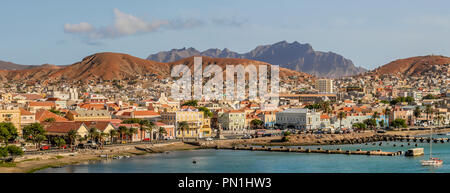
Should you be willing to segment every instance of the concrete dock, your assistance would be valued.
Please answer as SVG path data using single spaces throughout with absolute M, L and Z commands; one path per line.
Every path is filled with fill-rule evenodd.
M 231 148 L 223 147 L 216 147 L 216 149 L 228 149 L 237 150 L 258 151 L 264 151 L 285 152 L 307 153 L 312 153 L 333 154 L 337 154 L 358 155 L 365 155 L 386 156 L 396 156 L 401 155 L 404 153 L 402 151 L 394 152 L 384 152 L 380 150 L 371 151 L 367 151 L 361 150 L 359 149 L 355 151 L 338 149 L 332 150 L 325 150 L 319 147 L 314 149 L 308 148 L 304 148 L 300 147 L 296 148 L 288 147 L 268 147 L 262 146 L 264 147 L 246 146 L 235 146 Z

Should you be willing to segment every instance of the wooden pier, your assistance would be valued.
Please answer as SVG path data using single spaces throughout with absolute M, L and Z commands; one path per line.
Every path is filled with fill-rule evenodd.
M 404 153 L 402 151 L 394 152 L 384 152 L 380 150 L 372 151 L 366 151 L 359 149 L 355 151 L 346 150 L 338 149 L 340 148 L 333 150 L 325 150 L 319 147 L 314 149 L 308 148 L 304 148 L 300 147 L 296 148 L 288 147 L 270 147 L 262 146 L 264 147 L 244 146 L 235 146 L 231 148 L 221 147 L 216 147 L 216 149 L 227 149 L 238 150 L 259 151 L 264 151 L 285 152 L 307 153 L 312 153 L 333 154 L 337 154 L 358 155 L 365 155 L 386 156 L 396 156 L 401 155 Z

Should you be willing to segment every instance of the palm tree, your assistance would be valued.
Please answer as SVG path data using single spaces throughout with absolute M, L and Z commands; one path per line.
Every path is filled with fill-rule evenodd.
M 330 113 L 331 109 L 330 107 L 330 103 L 329 101 L 325 101 L 321 103 L 320 106 L 321 110 L 325 113 L 327 114 Z
M 127 134 L 129 137 L 130 142 L 132 142 L 133 136 L 134 134 L 138 133 L 138 129 L 134 127 L 132 127 L 127 130 Z
M 114 130 L 114 129 L 110 131 L 109 134 L 111 141 L 112 145 L 114 142 L 114 138 L 117 137 L 119 133 L 118 134 L 117 130 Z
M 376 111 L 375 111 L 372 116 L 373 119 L 375 119 L 375 121 L 378 120 L 376 119 L 380 118 L 380 116 L 378 112 Z M 376 125 L 376 121 L 375 123 L 375 127 Z
M 147 129 L 146 131 L 150 133 L 150 139 L 153 140 L 153 130 L 156 126 L 154 122 L 149 121 L 146 125 L 146 129 Z
M 70 142 L 69 143 L 69 144 L 71 148 L 73 144 L 74 145 L 76 141 L 78 135 L 76 130 L 70 130 L 68 133 L 68 138 Z
M 143 137 L 146 130 L 147 132 L 147 128 L 144 128 L 144 126 L 148 125 L 149 121 L 145 119 L 141 119 L 143 120 L 140 120 L 138 124 L 140 125 L 141 139 L 139 140 L 143 141 Z
M 182 133 L 182 139 L 184 142 L 184 136 L 185 130 L 188 130 L 189 128 L 189 124 L 185 121 L 181 121 L 183 122 L 179 122 L 178 127 L 178 129 L 181 129 Z
M 164 134 L 167 134 L 167 132 L 165 128 L 161 127 L 160 126 L 158 132 L 159 136 L 158 134 L 158 139 L 161 139 Z
M 415 119 L 419 118 L 422 112 L 419 106 L 416 106 L 414 110 L 413 114 L 415 118 Z M 417 122 L 416 120 L 415 122 Z
M 425 112 L 427 116 L 427 120 L 428 124 L 430 123 L 429 118 L 430 113 L 432 116 L 433 112 L 432 107 L 431 105 L 426 105 Z
M 339 112 L 338 114 L 338 118 L 340 121 L 340 125 L 339 126 L 341 130 L 342 128 L 342 119 L 345 119 L 347 115 L 346 113 L 342 111 L 343 112 Z
M 388 123 L 387 126 L 389 126 L 390 119 L 391 109 L 389 108 L 385 108 L 383 111 L 384 114 L 387 118 Z
M 105 138 L 107 138 L 110 136 L 108 135 L 110 134 L 106 133 L 101 132 L 98 136 L 101 146 L 102 150 L 103 149 L 103 145 L 104 145 Z
M 128 129 L 127 127 L 123 126 L 119 126 L 118 130 L 119 130 L 120 134 L 120 138 L 122 142 L 124 136 L 126 136 Z
M 94 140 L 98 139 L 98 138 L 100 135 L 100 133 L 97 128 L 90 128 L 88 132 L 88 135 L 90 139 L 94 141 Z

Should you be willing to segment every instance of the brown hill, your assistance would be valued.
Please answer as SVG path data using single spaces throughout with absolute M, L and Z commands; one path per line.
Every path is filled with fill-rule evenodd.
M 117 53 L 98 53 L 84 58 L 81 62 L 76 63 L 66 67 L 54 73 L 49 76 L 50 79 L 57 79 L 64 78 L 70 80 L 90 80 L 94 79 L 111 80 L 115 79 L 119 80 L 127 78 L 133 78 L 137 75 L 143 75 L 153 73 L 160 76 L 164 76 L 169 73 L 169 69 L 166 64 L 142 59 L 130 55 Z
M 403 59 L 396 60 L 378 68 L 371 72 L 379 75 L 386 74 L 394 74 L 398 73 L 406 75 L 419 75 L 433 68 L 434 65 L 439 65 L 450 64 L 450 57 L 429 55 L 430 56 L 422 56 L 414 57 Z
M 0 70 L 0 77 L 6 78 L 8 80 L 44 80 L 55 81 L 62 80 L 85 81 L 98 79 L 105 80 L 113 80 L 134 79 L 138 75 L 154 74 L 161 78 L 166 78 L 170 76 L 171 68 L 177 64 L 186 64 L 193 67 L 193 57 L 187 58 L 174 62 L 168 63 L 164 63 L 138 58 L 127 54 L 115 53 L 97 53 L 84 58 L 81 62 L 78 62 L 68 66 L 43 65 L 32 69 L 7 71 L 8 70 Z M 217 64 L 225 69 L 225 65 L 236 65 L 241 64 L 245 66 L 249 64 L 260 65 L 270 65 L 270 64 L 262 62 L 245 59 L 223 58 L 217 58 L 203 57 L 203 65 L 212 64 Z M 308 78 L 312 78 L 312 75 L 283 68 L 280 68 L 280 74 L 281 80 L 287 76 L 297 76 L 303 80 Z

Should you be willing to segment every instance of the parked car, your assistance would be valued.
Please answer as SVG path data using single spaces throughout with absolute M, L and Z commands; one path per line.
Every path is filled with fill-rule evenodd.
M 89 140 L 90 141 L 86 141 L 88 142 L 84 145 L 91 148 L 97 148 L 98 146 L 95 141 Z
M 208 141 L 213 141 L 213 138 L 209 137 L 204 140 Z
M 386 133 L 386 131 L 382 130 L 378 130 L 377 133 Z
M 50 145 L 45 145 L 41 147 L 40 150 L 49 150 L 51 148 Z
M 151 139 L 149 138 L 145 138 L 141 141 L 151 141 Z

